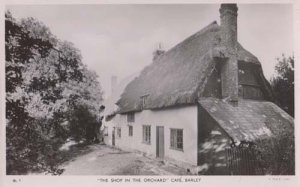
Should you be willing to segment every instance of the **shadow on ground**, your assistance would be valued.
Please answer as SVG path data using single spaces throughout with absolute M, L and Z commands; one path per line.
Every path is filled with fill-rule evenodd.
M 64 150 L 60 152 L 61 156 L 61 160 L 60 160 L 59 164 L 66 164 L 70 162 L 77 160 L 75 159 L 86 154 L 88 154 L 94 150 L 90 147 L 90 144 L 85 143 L 81 143 L 79 144 L 73 145 L 69 147 L 69 150 Z
M 93 144 L 94 145 L 82 146 L 77 145 L 72 147 L 68 152 L 66 160 L 60 167 L 63 171 L 62 175 L 186 175 L 186 170 L 175 165 L 144 156 L 141 154 L 130 152 L 123 151 L 119 149 L 113 148 L 105 145 Z

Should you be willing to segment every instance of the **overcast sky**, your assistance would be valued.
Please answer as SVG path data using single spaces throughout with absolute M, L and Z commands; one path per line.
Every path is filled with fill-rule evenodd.
M 90 69 L 94 70 L 98 73 L 102 85 L 105 91 L 107 97 L 110 93 L 110 80 L 112 75 L 117 75 L 119 80 L 139 71 L 144 67 L 152 62 L 152 53 L 157 47 L 159 43 L 162 43 L 163 49 L 167 50 L 204 27 L 215 20 L 219 23 L 219 4 L 201 5 L 29 5 L 7 6 L 6 9 L 9 9 L 15 18 L 34 17 L 45 23 L 58 38 L 72 42 L 81 52 L 83 57 L 83 61 Z M 274 72 L 275 59 L 283 53 L 289 55 L 293 55 L 293 9 L 291 5 L 278 4 L 258 5 L 248 5 L 238 5 L 238 39 L 242 46 L 256 56 L 261 61 L 266 78 L 269 79 Z

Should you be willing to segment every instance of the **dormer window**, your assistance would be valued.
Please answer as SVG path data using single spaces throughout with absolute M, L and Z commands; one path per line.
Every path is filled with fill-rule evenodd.
M 134 122 L 135 120 L 135 116 L 133 112 L 132 113 L 128 113 L 127 116 L 127 122 Z
M 256 74 L 257 68 L 257 67 L 243 63 L 239 63 L 239 67 L 238 65 L 239 71 L 239 96 L 245 99 L 263 100 L 264 99 L 264 95 L 261 89 L 260 83 L 259 82 L 257 78 L 257 72 Z
M 146 95 L 144 95 L 140 97 L 141 99 L 141 109 L 144 109 L 146 107 L 147 101 L 147 97 L 150 95 L 148 94 Z

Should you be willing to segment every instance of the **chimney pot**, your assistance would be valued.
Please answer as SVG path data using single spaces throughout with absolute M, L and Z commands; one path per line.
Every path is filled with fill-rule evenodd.
M 163 50 L 155 50 L 153 53 L 153 61 L 155 61 L 166 52 Z
M 161 56 L 165 53 L 165 50 L 162 49 L 162 46 L 160 42 L 158 48 L 159 49 L 156 49 L 153 53 L 153 60 L 152 58 L 153 62 L 155 61 Z
M 221 26 L 221 45 L 225 47 L 228 54 L 228 58 L 224 64 L 221 70 L 222 90 L 222 98 L 229 98 L 230 103 L 231 102 L 235 104 L 232 106 L 237 106 L 238 100 L 238 71 L 237 48 L 237 15 L 238 8 L 236 4 L 221 4 L 220 12 Z
M 221 4 L 220 13 L 221 24 L 222 36 L 222 40 L 224 45 L 231 51 L 228 52 L 232 53 L 236 53 L 235 51 L 237 47 L 237 13 L 238 9 L 236 4 Z

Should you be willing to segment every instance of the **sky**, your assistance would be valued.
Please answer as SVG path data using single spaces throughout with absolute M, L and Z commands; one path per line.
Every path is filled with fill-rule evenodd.
M 90 69 L 96 71 L 105 93 L 105 97 L 109 96 L 111 91 L 111 76 L 117 76 L 119 82 L 126 77 L 140 71 L 146 66 L 152 63 L 152 54 L 161 42 L 163 50 L 168 50 L 185 39 L 203 28 L 215 20 L 219 23 L 219 4 L 159 5 L 101 5 L 14 5 L 6 6 L 6 9 L 10 10 L 13 16 L 18 19 L 28 17 L 34 17 L 41 21 L 50 28 L 53 34 L 62 40 L 66 40 L 72 42 L 81 52 L 83 59 L 83 63 L 87 64 Z M 277 57 L 281 57 L 282 53 L 289 55 L 293 55 L 293 5 L 285 4 L 238 4 L 238 39 L 242 46 L 256 56 L 261 62 L 265 76 L 268 80 L 273 75 Z

